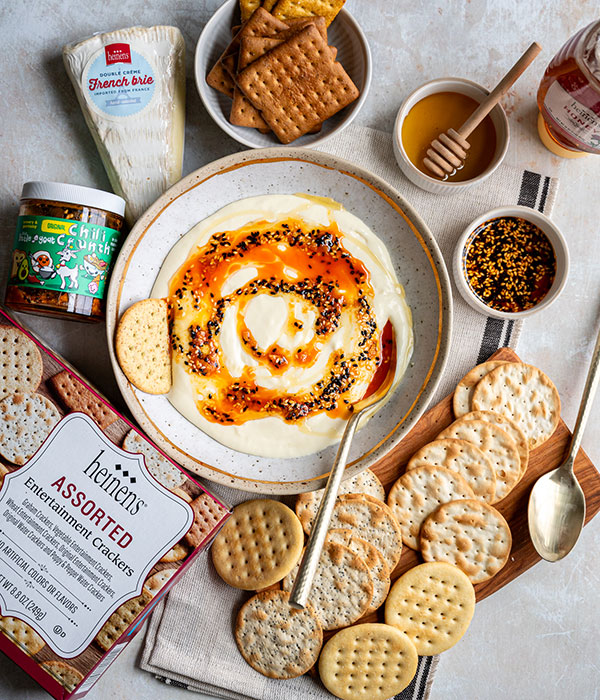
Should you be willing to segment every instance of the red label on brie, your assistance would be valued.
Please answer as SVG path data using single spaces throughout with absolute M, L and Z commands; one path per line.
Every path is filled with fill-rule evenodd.
M 131 50 L 129 44 L 121 43 L 115 43 L 105 46 L 106 66 L 116 63 L 131 63 Z

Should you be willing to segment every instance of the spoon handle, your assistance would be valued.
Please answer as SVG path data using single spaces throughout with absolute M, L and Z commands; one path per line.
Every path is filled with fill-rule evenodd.
M 350 448 L 357 426 L 361 411 L 353 412 L 346 425 L 316 518 L 292 589 L 289 602 L 292 607 L 302 610 L 306 605 L 318 565 L 325 538 L 327 534 L 331 517 L 348 457 Z
M 589 417 L 600 378 L 600 332 L 599 332 L 590 365 L 573 434 L 567 459 L 565 464 L 572 472 L 575 458 L 580 447 L 585 426 Z

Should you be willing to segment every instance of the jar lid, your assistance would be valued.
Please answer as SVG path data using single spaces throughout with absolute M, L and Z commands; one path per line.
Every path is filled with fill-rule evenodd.
M 125 209 L 125 200 L 115 194 L 92 188 L 76 185 L 52 182 L 28 182 L 23 185 L 21 199 L 37 199 L 68 203 L 101 209 L 123 217 Z

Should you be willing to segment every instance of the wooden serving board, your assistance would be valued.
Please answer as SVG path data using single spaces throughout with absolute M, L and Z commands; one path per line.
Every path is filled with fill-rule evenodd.
M 511 529 L 513 541 L 510 557 L 504 568 L 488 581 L 475 585 L 476 596 L 478 601 L 492 594 L 541 560 L 534 548 L 529 536 L 527 520 L 527 509 L 529 496 L 532 486 L 541 475 L 557 467 L 562 463 L 570 443 L 571 433 L 562 419 L 550 440 L 531 452 L 526 474 L 508 496 L 494 506 L 504 515 Z M 451 394 L 426 412 L 399 445 L 372 467 L 386 489 L 386 494 L 398 477 L 404 473 L 407 462 L 414 453 L 427 443 L 431 441 L 454 420 Z M 586 524 L 600 509 L 600 475 L 584 451 L 580 450 L 575 462 L 575 472 L 586 496 Z M 392 574 L 393 581 L 407 570 L 423 561 L 419 554 L 405 546 L 399 563 Z M 520 358 L 509 348 L 501 348 L 489 358 L 494 359 L 521 362 Z M 376 621 L 377 613 L 365 617 L 363 621 Z M 383 606 L 379 613 L 381 617 Z

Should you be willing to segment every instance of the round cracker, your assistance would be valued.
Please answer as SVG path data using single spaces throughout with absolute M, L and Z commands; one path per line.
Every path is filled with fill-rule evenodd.
M 9 461 L 18 465 L 22 465 L 34 455 L 60 419 L 60 413 L 54 404 L 46 397 L 40 394 L 34 393 L 18 393 L 5 397 L 0 403 L 0 454 Z
M 462 417 L 452 424 L 438 435 L 436 439 L 463 439 L 473 443 L 488 457 L 495 471 L 496 479 L 496 491 L 494 502 L 501 500 L 509 493 L 520 478 L 521 466 L 520 456 L 516 443 L 507 432 L 493 424 L 486 421 L 474 420 L 466 420 Z
M 466 574 L 455 565 L 443 562 L 431 562 L 416 566 L 410 569 L 395 582 L 388 597 L 385 608 L 385 621 L 405 633 L 414 644 L 419 655 L 435 655 L 447 650 L 456 644 L 462 637 L 468 628 L 474 613 L 475 605 L 475 592 L 472 584 Z
M 322 644 L 323 632 L 315 611 L 309 603 L 303 610 L 293 609 L 289 604 L 289 593 L 278 590 L 272 590 L 256 594 L 243 605 L 238 614 L 235 627 L 235 637 L 237 645 L 246 662 L 258 672 L 270 678 L 285 679 L 293 678 L 305 673 L 316 663 Z
M 337 499 L 330 523 L 330 529 L 348 528 L 352 529 L 358 537 L 371 543 L 379 550 L 392 572 L 399 560 L 402 552 L 402 535 L 400 526 L 392 510 L 382 501 L 366 494 L 344 494 Z
M 400 525 L 404 544 L 418 551 L 419 546 L 419 532 L 422 524 L 426 517 L 436 509 L 440 504 L 459 499 L 470 499 L 475 497 L 473 491 L 464 478 L 459 474 L 443 467 L 421 466 L 406 472 L 394 483 L 388 495 L 388 503 Z
M 141 453 L 144 457 L 145 465 L 154 478 L 166 487 L 172 490 L 184 483 L 186 479 L 184 472 L 176 467 L 173 463 L 164 456 L 146 440 L 139 435 L 136 431 L 132 429 L 127 434 L 122 443 L 122 448 L 127 451 L 133 453 Z
M 294 512 L 282 503 L 271 499 L 258 499 L 245 502 L 235 507 L 231 515 L 215 539 L 212 546 L 212 559 L 218 573 L 225 582 L 234 587 L 246 590 L 256 590 L 264 588 L 284 578 L 292 569 L 300 557 L 304 541 L 304 535 L 301 524 Z
M 469 420 L 483 420 L 498 426 L 510 435 L 516 443 L 520 458 L 520 472 L 519 481 L 523 476 L 527 469 L 529 457 L 529 450 L 527 438 L 523 432 L 516 423 L 504 415 L 491 411 L 472 411 L 464 415 L 462 419 Z
M 352 624 L 362 617 L 370 607 L 373 596 L 373 584 L 369 570 L 364 560 L 353 552 L 349 547 L 333 542 L 326 542 L 323 547 L 311 589 L 309 599 L 324 630 L 336 629 Z M 284 591 L 291 592 L 299 567 L 299 562 L 283 580 L 282 587 Z
M 35 391 L 41 382 L 43 370 L 43 362 L 41 354 L 34 342 L 18 329 L 2 325 L 0 329 L 0 399 L 15 393 L 27 393 Z
M 373 595 L 371 603 L 365 614 L 368 614 L 375 611 L 385 602 L 391 583 L 389 568 L 383 557 L 377 548 L 369 542 L 360 538 L 350 529 L 333 529 L 328 531 L 326 541 L 330 541 L 345 545 L 366 562 L 373 584 Z
M 472 410 L 471 402 L 474 389 L 477 383 L 490 372 L 499 366 L 506 363 L 506 361 L 491 360 L 478 365 L 471 370 L 461 379 L 457 385 L 453 395 L 453 410 L 456 418 L 459 418 Z
M 496 480 L 495 471 L 490 461 L 482 451 L 472 443 L 465 440 L 453 439 L 444 439 L 431 442 L 422 447 L 409 461 L 406 467 L 407 471 L 423 466 L 431 466 L 442 467 L 458 473 L 464 478 L 472 489 L 476 497 L 491 503 L 495 500 Z
M 422 555 L 425 561 L 445 561 L 456 565 L 468 576 L 472 583 L 480 583 L 489 579 L 502 569 L 508 559 L 512 544 L 512 535 L 507 522 L 500 512 L 484 502 L 473 499 L 452 502 L 444 504 L 428 517 L 422 526 L 420 540 Z
M 384 700 L 394 696 L 407 687 L 415 676 L 418 664 L 418 656 L 414 645 L 407 636 L 394 627 L 386 624 L 365 623 L 342 630 L 334 635 L 324 646 L 319 662 L 319 674 L 324 685 L 333 695 L 344 700 Z
M 341 483 L 338 494 L 367 494 L 383 501 L 385 500 L 385 493 L 384 488 L 377 476 L 370 469 L 365 470 Z M 304 530 L 307 535 L 310 535 L 313 523 L 316 517 L 325 489 L 318 490 L 299 494 L 296 500 L 295 510 L 302 524 Z
M 559 423 L 561 406 L 558 392 L 552 381 L 538 368 L 522 363 L 509 363 L 504 366 L 496 368 L 479 382 L 473 394 L 472 405 L 474 410 L 489 410 L 503 415 L 515 422 L 526 436 L 530 450 L 538 447 L 546 441 L 554 432 Z

